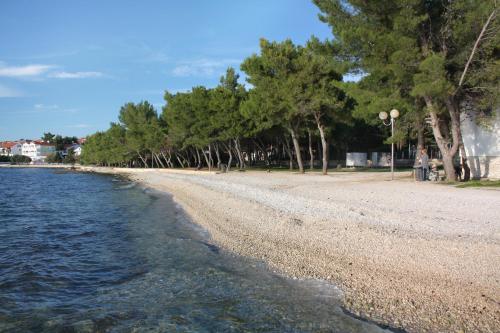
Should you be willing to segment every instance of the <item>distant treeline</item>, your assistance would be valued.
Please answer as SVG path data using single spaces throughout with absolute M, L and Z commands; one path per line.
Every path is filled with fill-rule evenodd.
M 31 162 L 32 161 L 30 157 L 22 155 L 18 155 L 10 156 L 0 155 L 0 163 L 22 164 L 27 164 Z
M 283 159 L 295 164 L 304 173 L 304 158 L 321 159 L 323 172 L 327 173 L 329 148 L 332 144 L 346 147 L 346 143 L 365 140 L 370 146 L 385 130 L 377 114 L 395 108 L 400 111 L 395 134 L 388 142 L 400 142 L 416 138 L 419 148 L 430 143 L 438 146 L 447 177 L 451 181 L 455 176 L 453 158 L 460 150 L 467 178 L 469 170 L 460 128 L 460 116 L 473 113 L 481 121 L 487 122 L 498 108 L 500 65 L 498 8 L 495 1 L 467 0 L 448 1 L 394 0 L 380 2 L 333 0 L 314 0 L 321 11 L 320 19 L 332 27 L 333 41 L 320 41 L 313 37 L 303 46 L 294 45 L 292 41 L 274 42 L 261 39 L 260 52 L 245 59 L 241 66 L 251 88 L 247 90 L 239 81 L 235 69 L 229 68 L 216 88 L 193 87 L 191 91 L 173 94 L 165 92 L 165 105 L 160 115 L 148 102 L 126 104 L 120 109 L 119 122 L 112 124 L 109 130 L 89 136 L 82 153 L 82 162 L 103 165 L 146 167 L 230 167 L 234 164 L 243 169 L 246 163 L 279 164 Z M 344 82 L 345 74 L 360 74 L 363 78 L 357 82 Z

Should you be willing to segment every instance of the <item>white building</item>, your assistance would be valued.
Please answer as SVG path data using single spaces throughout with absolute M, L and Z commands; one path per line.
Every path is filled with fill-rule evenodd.
M 82 147 L 79 145 L 74 145 L 73 148 L 75 155 L 76 156 L 80 156 L 82 151 Z
M 500 110 L 497 110 L 495 117 L 491 122 L 486 125 L 478 125 L 474 116 L 468 115 L 462 118 L 461 126 L 464 145 L 471 167 L 472 176 L 477 177 L 484 177 L 500 179 Z
M 82 149 L 81 145 L 77 144 L 73 144 L 66 147 L 63 153 L 63 156 L 67 156 L 69 150 L 73 150 L 74 154 L 74 156 L 80 156 L 82 151 Z
M 55 152 L 55 146 L 49 143 L 41 141 L 27 141 L 22 144 L 22 150 L 21 155 L 30 157 L 33 162 L 44 162 L 45 158 L 50 154 Z
M 21 155 L 22 153 L 22 143 L 13 141 L 7 141 L 3 142 L 0 142 L 0 155 L 6 156 Z

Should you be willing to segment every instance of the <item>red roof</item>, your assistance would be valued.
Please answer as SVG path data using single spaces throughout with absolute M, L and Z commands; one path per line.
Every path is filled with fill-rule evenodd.
M 37 145 L 46 146 L 54 146 L 54 144 L 51 144 L 51 143 L 40 140 L 34 140 L 36 141 L 32 141 Z
M 16 142 L 10 141 L 6 141 L 4 142 L 0 142 L 0 147 L 8 149 L 10 149 L 18 143 Z

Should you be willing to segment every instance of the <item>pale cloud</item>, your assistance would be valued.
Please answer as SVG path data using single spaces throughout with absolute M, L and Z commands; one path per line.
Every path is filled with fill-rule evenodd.
M 34 106 L 35 109 L 44 110 L 54 110 L 59 109 L 59 106 L 54 104 L 54 105 L 36 104 Z
M 51 65 L 33 64 L 21 66 L 9 66 L 0 61 L 0 77 L 4 77 L 24 79 L 35 80 L 42 80 L 47 77 L 61 79 L 72 79 L 95 78 L 104 77 L 103 73 L 96 71 L 78 71 L 74 72 L 62 71 L 53 71 L 60 66 Z M 9 92 L 12 96 L 12 91 Z
M 65 79 L 76 79 L 91 78 L 95 78 L 102 77 L 104 73 L 94 71 L 82 72 L 70 72 L 63 71 L 59 72 L 54 72 L 49 74 L 48 76 L 52 78 Z
M 15 89 L 10 88 L 6 86 L 0 84 L 0 98 L 19 97 L 23 96 L 23 94 L 22 92 Z
M 72 50 L 70 51 L 62 51 L 56 52 L 42 53 L 32 54 L 20 57 L 16 57 L 15 59 L 20 60 L 29 60 L 40 59 L 38 60 L 45 59 L 49 59 L 65 57 L 75 55 L 79 53 L 79 51 L 77 50 Z M 13 59 L 15 58 L 10 58 Z
M 10 77 L 17 78 L 30 77 L 34 77 L 39 76 L 45 73 L 55 66 L 49 65 L 34 64 L 22 66 L 8 66 L 1 62 L 0 63 L 0 77 Z
M 38 103 L 33 105 L 33 109 L 29 110 L 25 110 L 13 111 L 13 113 L 24 114 L 74 114 L 80 111 L 76 108 L 72 108 L 62 107 L 56 104 L 46 104 Z
M 0 109 L 0 113 L 5 114 L 16 114 L 20 115 L 25 114 L 49 114 L 47 113 L 54 114 L 62 114 L 60 113 L 74 114 L 78 112 L 79 110 L 75 108 L 57 108 L 49 109 L 37 108 L 36 105 L 33 109 L 15 110 L 10 109 L 8 110 L 4 110 Z
M 172 74 L 179 77 L 196 76 L 212 76 L 216 74 L 218 75 L 224 72 L 227 67 L 236 65 L 240 63 L 241 61 L 237 59 L 225 59 L 217 60 L 203 59 L 199 59 L 199 60 L 179 62 L 177 66 L 172 70 Z

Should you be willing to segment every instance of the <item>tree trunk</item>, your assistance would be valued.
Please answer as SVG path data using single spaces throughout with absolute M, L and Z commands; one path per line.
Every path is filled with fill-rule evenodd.
M 176 152 L 175 154 L 176 158 L 179 163 L 182 169 L 183 167 L 184 169 L 184 164 L 181 159 L 180 159 L 178 154 Z
M 438 115 L 431 97 L 425 95 L 424 99 L 429 113 L 431 117 L 431 128 L 432 128 L 434 137 L 442 155 L 443 164 L 445 171 L 447 181 L 454 181 L 456 177 L 453 162 L 453 158 L 457 151 L 459 143 L 460 127 L 459 119 L 457 119 L 458 114 L 455 108 L 453 101 L 449 99 L 445 102 L 451 118 L 452 146 L 448 149 L 448 142 L 443 136 L 441 132 Z
M 308 142 L 309 146 L 310 162 L 310 170 L 313 170 L 314 168 L 314 156 L 312 147 L 312 143 L 311 132 L 309 128 L 308 130 Z
M 447 181 L 455 181 L 456 179 L 456 175 L 453 161 L 453 157 L 451 154 L 447 153 L 443 154 L 442 158 L 443 162 L 443 166 L 445 170 L 446 176 Z
M 320 115 L 318 114 L 314 114 L 314 116 L 318 129 L 320 133 L 320 136 L 322 148 L 322 171 L 323 175 L 326 175 L 328 171 L 328 146 L 329 146 L 326 138 L 324 125 L 322 124 Z
M 473 175 L 476 173 L 473 163 L 470 163 L 470 167 L 469 168 L 469 164 L 466 151 L 464 146 L 463 139 L 461 132 L 461 128 L 460 127 L 460 132 L 458 133 L 459 141 L 459 150 L 461 157 L 461 162 L 463 170 L 463 175 L 462 180 L 465 181 L 469 181 L 471 177 L 471 171 Z M 457 116 L 460 123 L 460 115 L 458 114 Z
M 229 139 L 228 144 L 226 147 L 227 152 L 229 156 L 228 161 L 228 163 L 226 168 L 226 172 L 229 172 L 231 167 L 232 162 L 232 158 L 233 158 L 232 154 L 231 139 L 230 141 Z
M 197 169 L 200 169 L 201 167 L 201 159 L 198 148 L 195 149 L 196 153 L 197 165 Z
M 463 142 L 461 135 L 460 136 L 460 142 L 459 146 L 461 158 L 461 162 L 463 170 L 463 176 L 462 180 L 465 181 L 469 181 L 471 177 L 471 169 L 468 164 L 468 160 L 467 156 Z
M 263 156 L 266 166 L 269 166 L 270 164 L 269 159 L 267 155 L 266 149 L 265 149 L 263 144 L 260 144 L 257 140 L 254 139 L 253 141 L 259 150 L 262 152 Z
M 219 147 L 217 143 L 214 144 L 214 145 L 217 161 L 217 169 L 220 169 L 221 160 L 220 156 Z
M 159 167 L 159 165 L 157 161 L 155 160 L 154 155 L 155 154 L 151 153 L 151 167 L 154 168 L 154 167 L 155 162 L 158 169 Z
M 209 158 L 207 153 L 202 149 L 202 153 L 204 157 L 207 164 L 207 166 L 209 170 L 210 171 L 211 171 L 210 162 Z
M 321 141 L 322 147 L 322 171 L 323 175 L 327 175 L 328 165 L 328 145 L 325 134 L 324 127 L 319 121 L 318 123 L 318 127 L 320 134 Z
M 208 149 L 209 165 L 209 171 L 211 171 L 213 166 L 213 162 L 211 148 L 211 144 L 208 145 Z
M 141 160 L 144 164 L 145 168 L 148 168 L 147 162 L 146 161 L 141 155 L 138 150 L 137 153 Z
M 189 151 L 186 152 L 186 156 L 185 157 L 181 151 L 178 152 L 180 153 L 178 153 L 181 159 L 184 161 L 188 168 L 192 167 L 191 166 L 191 161 L 189 153 Z
M 167 151 L 168 157 L 166 157 L 164 153 L 162 152 L 164 151 L 160 151 L 160 152 L 167 164 L 167 167 L 172 168 L 173 168 L 173 165 L 171 161 L 172 157 L 170 149 Z
M 235 143 L 235 147 L 239 161 L 240 161 L 240 169 L 244 169 L 245 165 L 241 151 L 240 145 L 239 143 L 239 139 L 235 139 L 234 141 Z
M 290 146 L 288 139 L 288 138 L 285 134 L 285 139 L 283 145 L 283 147 L 286 153 L 288 154 L 289 158 L 289 168 L 291 172 L 293 169 L 293 155 L 291 151 Z
M 161 160 L 160 156 L 158 155 L 160 154 L 155 154 L 156 156 L 156 158 L 162 168 L 165 168 L 165 166 Z
M 289 131 L 291 135 L 296 155 L 296 158 L 300 174 L 305 172 L 304 170 L 302 158 L 300 148 L 300 146 L 296 132 L 293 128 L 289 128 Z

